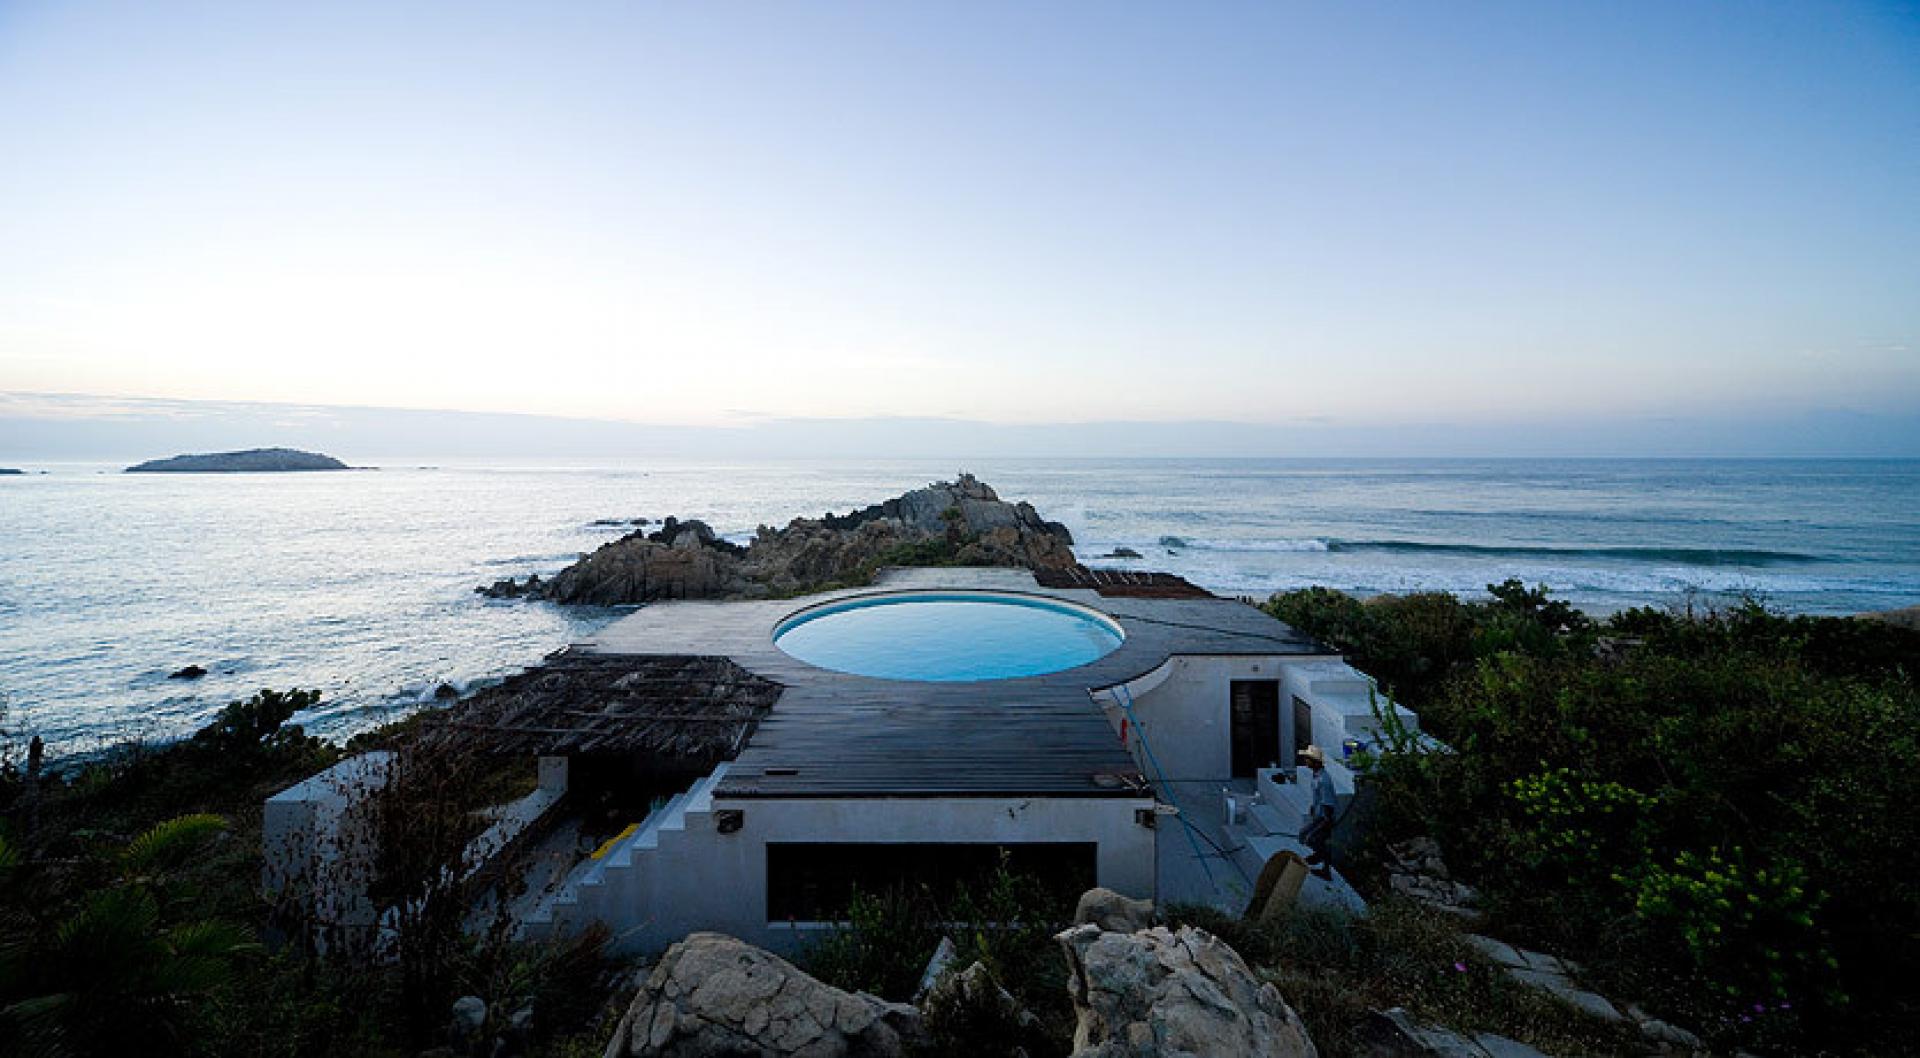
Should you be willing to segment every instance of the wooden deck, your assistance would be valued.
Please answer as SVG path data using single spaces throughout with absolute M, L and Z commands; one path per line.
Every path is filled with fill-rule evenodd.
M 1208 596 L 1171 598 L 1106 597 L 1091 588 L 1045 588 L 1023 569 L 892 569 L 873 587 L 779 601 L 675 602 L 650 605 L 612 624 L 576 649 L 609 654 L 727 656 L 745 670 L 784 687 L 715 793 L 727 797 L 1137 796 L 1142 777 L 1088 691 L 1139 677 L 1176 655 L 1331 655 L 1330 651 L 1247 604 Z M 775 625 L 793 611 L 829 600 L 885 591 L 937 588 L 1012 591 L 1061 599 L 1102 610 L 1120 623 L 1127 637 L 1117 650 L 1085 666 L 1040 676 L 1003 680 L 943 683 L 876 679 L 819 669 L 787 655 L 771 641 Z

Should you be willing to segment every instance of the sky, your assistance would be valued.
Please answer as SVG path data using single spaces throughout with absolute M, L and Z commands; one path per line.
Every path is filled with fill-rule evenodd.
M 0 3 L 0 385 L 17 439 L 85 408 L 274 406 L 405 409 L 733 429 L 816 422 L 961 421 L 1017 431 L 1063 424 L 1145 424 L 1186 447 L 1277 449 L 1525 450 L 1544 422 L 1577 422 L 1600 454 L 1661 423 L 1674 454 L 1920 454 L 1920 4 L 813 3 Z

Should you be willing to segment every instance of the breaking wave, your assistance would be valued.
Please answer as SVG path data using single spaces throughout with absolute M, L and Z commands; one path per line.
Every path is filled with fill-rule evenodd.
M 1369 552 L 1423 554 L 1453 554 L 1473 556 L 1529 558 L 1588 558 L 1707 567 L 1739 567 L 1760 568 L 1818 563 L 1832 560 L 1816 555 L 1794 552 L 1755 549 L 1612 546 L 1552 546 L 1446 544 L 1396 540 L 1373 541 L 1329 541 L 1328 550 L 1336 552 Z
M 1160 547 L 1180 551 L 1259 552 L 1310 552 L 1454 555 L 1468 557 L 1595 559 L 1681 566 L 1759 568 L 1806 565 L 1839 560 L 1808 553 L 1758 549 L 1576 545 L 1558 546 L 1551 545 L 1461 544 L 1388 539 L 1378 540 L 1346 540 L 1314 537 L 1261 540 L 1210 540 L 1164 535 L 1156 541 Z

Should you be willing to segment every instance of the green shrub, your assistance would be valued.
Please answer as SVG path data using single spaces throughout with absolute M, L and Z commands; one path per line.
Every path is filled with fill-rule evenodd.
M 1813 921 L 1826 895 L 1811 887 L 1805 870 L 1791 861 L 1756 867 L 1737 847 L 1731 851 L 1681 852 L 1667 865 L 1648 864 L 1616 875 L 1615 880 L 1628 888 L 1634 913 L 1651 934 L 1681 943 L 1703 981 L 1724 997 L 1723 1009 L 1757 1003 L 1764 1006 L 1818 994 L 1832 1006 L 1846 1001 L 1830 981 L 1839 966 Z
M 912 889 L 895 889 L 880 893 L 855 892 L 842 924 L 812 943 L 799 956 L 800 965 L 819 979 L 843 989 L 865 991 L 896 1001 L 912 1001 L 925 969 L 943 936 L 952 939 L 957 951 L 949 969 L 957 972 L 981 962 L 995 982 L 1038 1019 L 1038 1028 L 1022 1025 L 980 1005 L 943 1000 L 945 1028 L 935 1025 L 936 1036 L 947 1033 L 958 1047 L 963 1026 L 1049 1039 L 1060 1054 L 1067 1050 L 1074 1017 L 1066 990 L 1066 963 L 1053 937 L 1071 921 L 1071 911 L 1042 880 L 1011 871 L 1003 862 L 981 885 L 952 887 L 946 897 L 937 896 L 930 881 Z
M 1641 998 L 1736 1045 L 1828 1046 L 1880 1052 L 1920 1027 L 1920 1001 L 1901 983 L 1920 977 L 1920 796 L 1920 698 L 1911 676 L 1920 657 L 1920 633 L 1849 619 L 1781 616 L 1753 603 L 1692 615 L 1633 609 L 1597 625 L 1534 589 L 1511 582 L 1491 587 L 1492 601 L 1459 604 L 1471 624 L 1470 649 L 1444 679 L 1406 683 L 1423 727 L 1452 751 L 1390 753 L 1368 763 L 1375 844 L 1425 832 L 1441 840 L 1453 869 L 1481 889 L 1502 935 L 1581 958 L 1600 982 L 1630 998 Z M 1405 675 L 1408 657 L 1446 658 L 1430 604 L 1417 622 L 1401 607 L 1296 591 L 1270 601 L 1268 609 L 1347 649 L 1362 669 L 1374 658 Z M 1593 649 L 1601 634 L 1616 640 L 1607 652 Z

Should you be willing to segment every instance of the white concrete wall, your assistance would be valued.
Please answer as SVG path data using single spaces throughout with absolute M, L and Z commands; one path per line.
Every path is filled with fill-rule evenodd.
M 1301 682 L 1290 674 L 1299 661 L 1282 656 L 1176 656 L 1149 674 L 1127 685 L 1139 730 L 1129 731 L 1129 747 L 1148 775 L 1152 774 L 1138 740 L 1143 733 L 1167 779 L 1176 783 L 1223 783 L 1231 777 L 1231 682 L 1238 680 L 1280 680 L 1280 725 L 1283 756 L 1293 745 L 1293 715 L 1291 697 Z M 1117 732 L 1124 713 L 1118 707 L 1120 695 L 1111 690 L 1096 693 Z
M 1339 758 L 1343 741 L 1350 736 L 1371 739 L 1375 724 L 1364 706 L 1367 677 L 1336 658 L 1287 656 L 1179 656 L 1125 686 L 1132 699 L 1133 715 L 1141 730 L 1129 730 L 1128 746 L 1146 774 L 1154 774 L 1139 738 L 1143 734 L 1166 777 L 1174 784 L 1176 796 L 1203 795 L 1231 779 L 1231 682 L 1238 680 L 1279 680 L 1282 767 L 1290 768 L 1308 740 L 1295 730 L 1294 698 L 1303 699 L 1312 711 L 1313 736 L 1332 758 Z M 1095 692 L 1117 733 L 1124 715 L 1119 688 Z M 1403 720 L 1417 728 L 1417 718 L 1410 710 L 1396 706 Z
M 767 921 L 766 845 L 770 842 L 965 843 L 1090 842 L 1097 844 L 1097 883 L 1134 897 L 1155 896 L 1156 831 L 1137 822 L 1135 810 L 1151 808 L 1151 798 L 1082 798 L 713 799 L 712 811 L 689 812 L 684 830 L 662 831 L 657 849 L 635 856 L 636 877 L 595 911 L 615 929 L 617 948 L 654 951 L 695 930 L 718 930 L 770 948 L 788 950 L 810 938 L 812 931 Z M 714 812 L 736 809 L 744 814 L 740 830 L 725 835 L 717 831 Z
M 324 949 L 329 936 L 350 938 L 357 932 L 370 932 L 379 915 L 365 893 L 371 872 L 372 836 L 364 808 L 369 798 L 388 783 L 392 753 L 376 751 L 347 759 L 270 797 L 263 806 L 263 885 L 269 902 L 305 921 L 311 943 Z

